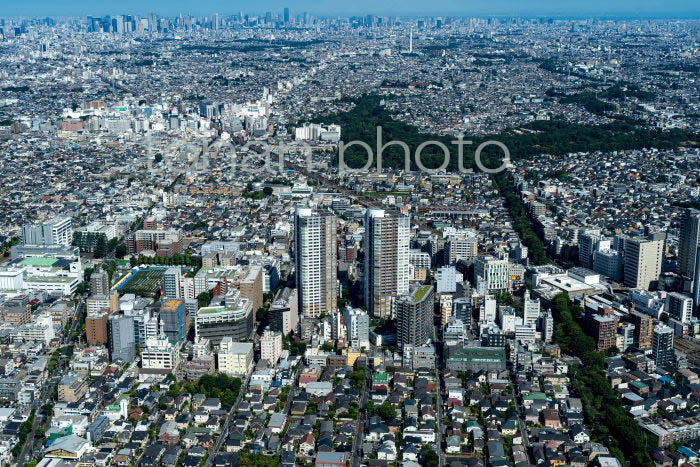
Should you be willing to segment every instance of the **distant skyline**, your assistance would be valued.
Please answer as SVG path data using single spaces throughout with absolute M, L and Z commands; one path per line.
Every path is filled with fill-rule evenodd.
M 195 2 L 184 0 L 123 0 L 119 2 L 100 0 L 89 2 L 82 0 L 28 0 L 21 2 L 6 2 L 0 9 L 0 16 L 100 16 L 108 14 L 141 14 L 154 13 L 169 16 L 180 14 L 205 15 L 216 13 L 227 15 L 239 12 L 259 14 L 269 11 L 279 13 L 288 6 L 294 14 L 306 12 L 320 16 L 339 15 L 343 16 L 373 14 L 385 16 L 479 16 L 492 15 L 496 16 L 631 17 L 700 18 L 700 2 L 685 0 L 650 1 L 646 0 L 618 0 L 614 1 L 592 0 L 587 1 L 577 0 L 566 2 L 547 0 L 522 1 L 512 0 L 433 0 L 429 2 L 416 0 L 390 0 L 382 2 L 360 0 L 350 3 L 325 0 L 311 1 L 307 0 L 295 1 L 263 0 L 255 3 L 218 0 L 203 0 Z

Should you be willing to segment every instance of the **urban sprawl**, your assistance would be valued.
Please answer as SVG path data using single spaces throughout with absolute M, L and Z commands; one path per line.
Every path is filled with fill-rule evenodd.
M 146 466 L 362 466 L 678 466 L 700 464 L 700 20 L 320 16 L 287 8 L 279 12 L 165 16 L 153 14 L 75 17 L 0 18 L 0 463 L 28 467 Z M 381 168 L 368 158 L 368 148 L 382 153 Z

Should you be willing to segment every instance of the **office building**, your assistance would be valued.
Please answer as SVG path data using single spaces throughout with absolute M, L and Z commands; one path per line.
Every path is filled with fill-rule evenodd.
M 243 341 L 249 339 L 254 329 L 254 316 L 251 303 L 248 299 L 241 298 L 239 293 L 235 290 L 224 298 L 224 304 L 199 308 L 195 318 L 195 334 L 197 338 L 206 338 L 215 346 L 219 345 L 223 338 L 229 337 L 237 341 Z
M 687 323 L 692 319 L 693 305 L 693 300 L 690 296 L 675 292 L 673 292 L 668 295 L 668 312 L 670 317 L 682 323 Z
M 654 325 L 652 316 L 636 311 L 632 311 L 629 316 L 632 323 L 635 327 L 634 334 L 634 345 L 637 349 L 644 350 L 648 349 L 652 347 Z
M 618 320 L 616 316 L 611 314 L 604 316 L 594 314 L 589 317 L 588 322 L 590 333 L 595 341 L 597 351 L 605 350 L 617 346 L 616 330 L 617 331 Z
M 159 375 L 163 376 L 170 373 L 177 374 L 180 364 L 180 349 L 178 344 L 173 344 L 166 336 L 161 336 L 147 339 L 145 347 L 142 349 L 141 356 L 142 363 L 140 373 L 150 375 Z
M 160 323 L 163 334 L 174 343 L 181 342 L 185 339 L 190 323 L 190 318 L 185 309 L 183 300 L 168 299 L 162 303 L 160 313 Z
M 661 272 L 663 248 L 663 240 L 629 239 L 625 243 L 624 285 L 631 288 L 640 288 L 648 290 L 652 284 L 658 281 Z
M 483 347 L 504 347 L 506 342 L 505 334 L 502 331 L 498 326 L 491 326 L 484 329 L 481 338 L 481 343 Z
M 298 333 L 299 316 L 298 309 L 297 289 L 286 288 L 281 291 L 275 300 L 270 306 L 268 312 L 270 327 L 274 330 L 281 332 L 286 336 L 291 332 Z
M 474 274 L 485 281 L 488 292 L 504 291 L 509 290 L 510 286 L 509 265 L 508 260 L 504 258 L 500 259 L 490 256 L 479 256 L 474 263 Z
M 414 249 L 409 249 L 409 263 L 413 266 L 418 269 L 430 269 L 431 265 L 431 258 L 429 253 L 420 250 Z
M 22 227 L 22 242 L 26 245 L 41 245 L 45 246 L 54 245 L 62 245 L 67 247 L 71 245 L 73 237 L 72 221 L 70 217 L 60 216 L 36 225 L 27 224 Z
M 297 208 L 295 219 L 296 279 L 298 294 L 298 310 L 304 317 L 317 318 L 324 314 L 331 314 L 337 310 L 337 261 L 336 240 L 337 218 L 326 211 L 314 211 L 308 208 Z
M 346 329 L 347 329 L 348 341 L 353 349 L 359 349 L 364 348 L 369 350 L 370 346 L 369 339 L 369 329 L 370 319 L 367 313 L 360 309 L 351 308 L 349 306 L 345 308 L 343 315 Z
M 497 301 L 494 295 L 486 295 L 482 301 L 480 305 L 479 312 L 479 324 L 486 323 L 495 323 L 497 314 Z
M 673 337 L 674 333 L 672 328 L 662 323 L 655 326 L 653 333 L 652 354 L 652 358 L 658 367 L 673 365 L 675 359 L 673 347 Z
M 457 272 L 455 266 L 446 266 L 438 269 L 437 274 L 437 293 L 439 294 L 444 292 L 451 293 L 455 293 L 457 289 L 457 283 L 463 281 L 463 277 L 462 274 Z
M 88 314 L 106 309 L 110 309 L 110 297 L 103 295 L 92 295 L 86 299 L 86 307 Z
M 624 259 L 622 255 L 619 251 L 610 249 L 594 251 L 593 259 L 594 271 L 614 281 L 618 282 L 623 279 L 623 273 Z
M 700 248 L 697 248 L 695 274 L 693 282 L 693 299 L 695 308 L 700 314 Z
M 89 312 L 85 320 L 87 342 L 91 346 L 107 345 L 109 342 L 108 322 L 109 314 L 108 310 L 98 310 L 93 312 Z
M 409 290 L 409 258 L 410 218 L 399 213 L 380 209 L 368 209 L 365 216 L 364 267 L 364 290 L 365 302 L 370 316 L 377 318 L 392 318 L 396 297 L 407 294 Z
M 182 276 L 180 268 L 168 268 L 163 274 L 163 297 L 169 299 L 178 299 L 182 298 L 181 290 Z
M 110 287 L 109 278 L 106 272 L 102 271 L 93 272 L 90 277 L 90 291 L 91 295 L 102 295 L 107 296 L 109 295 Z
M 218 371 L 226 374 L 230 376 L 245 376 L 253 366 L 253 362 L 254 352 L 252 343 L 235 342 L 229 335 L 221 339 L 217 355 L 218 359 Z
M 432 286 L 426 285 L 417 288 L 409 294 L 399 296 L 396 302 L 397 335 L 398 345 L 402 348 L 406 345 L 411 345 L 415 347 L 423 346 L 434 338 L 433 309 L 434 311 L 434 291 Z
M 158 318 L 153 313 L 151 308 L 146 308 L 146 309 L 135 311 L 131 313 L 134 319 L 134 324 L 135 340 L 138 347 L 144 348 L 148 339 L 158 338 L 160 332 Z
M 136 354 L 136 349 L 134 335 L 134 321 L 132 316 L 120 315 L 113 315 L 109 317 L 109 346 L 112 361 L 121 360 L 125 362 L 132 362 Z
M 472 323 L 472 301 L 470 297 L 459 297 L 453 299 L 452 304 L 453 308 L 452 317 L 458 320 L 464 324 L 468 328 L 470 328 Z
M 688 208 L 683 210 L 680 227 L 679 238 L 678 273 L 688 279 L 693 279 L 695 276 L 695 267 L 698 248 L 700 241 L 700 210 Z
M 541 315 L 540 320 L 540 328 L 542 339 L 546 344 L 552 341 L 554 329 L 554 320 L 551 312 L 547 311 Z
M 478 251 L 478 243 L 475 236 L 459 235 L 449 236 L 445 244 L 445 255 L 449 264 L 454 264 L 460 260 L 471 262 L 477 257 Z
M 610 249 L 610 241 L 601 236 L 599 231 L 589 231 L 579 234 L 579 261 L 581 266 L 588 269 L 593 269 L 594 257 L 596 251 Z
M 526 290 L 524 296 L 524 301 L 523 324 L 526 325 L 535 325 L 539 319 L 540 313 L 540 299 L 532 299 L 529 290 Z

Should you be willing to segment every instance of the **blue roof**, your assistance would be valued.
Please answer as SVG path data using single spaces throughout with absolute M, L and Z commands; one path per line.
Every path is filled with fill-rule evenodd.
M 677 451 L 689 457 L 697 457 L 698 455 L 696 452 L 685 446 L 683 446 L 679 448 L 678 447 Z

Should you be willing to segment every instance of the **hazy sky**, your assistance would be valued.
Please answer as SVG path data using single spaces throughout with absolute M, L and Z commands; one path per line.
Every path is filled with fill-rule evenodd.
M 228 14 L 240 11 L 253 14 L 269 11 L 278 12 L 288 6 L 295 14 L 307 11 L 311 14 L 324 15 L 376 14 L 381 15 L 451 15 L 468 16 L 472 15 L 575 16 L 641 16 L 664 17 L 700 17 L 700 1 L 695 0 L 483 0 L 356 0 L 349 2 L 334 0 L 299 0 L 295 1 L 263 0 L 244 2 L 232 0 L 86 0 L 0 0 L 0 16 L 62 16 L 120 14 L 124 13 L 141 14 L 152 12 L 165 15 L 185 14 L 204 15 L 213 13 Z

